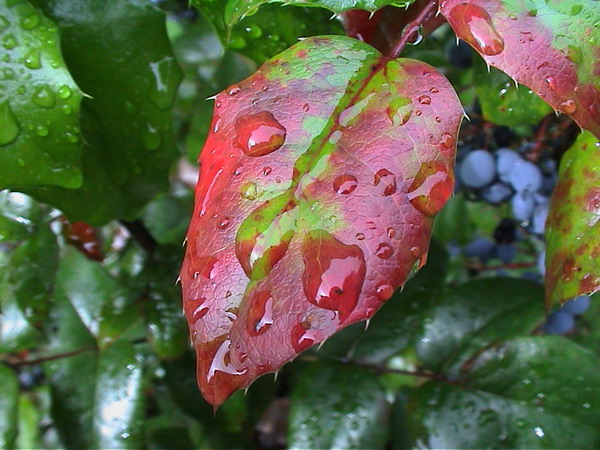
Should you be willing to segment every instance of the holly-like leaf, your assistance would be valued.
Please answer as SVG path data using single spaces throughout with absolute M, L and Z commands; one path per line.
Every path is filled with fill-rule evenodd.
M 341 12 L 353 9 L 359 9 L 373 12 L 387 5 L 392 5 L 406 7 L 416 0 L 227 0 L 225 10 L 225 21 L 228 26 L 232 26 L 245 17 L 256 13 L 260 6 L 269 3 L 279 3 L 284 5 L 313 6 L 325 8 L 337 14 Z
M 300 449 L 333 448 L 366 448 L 373 449 L 384 448 L 388 437 L 386 432 L 389 408 L 383 387 L 369 370 L 337 363 L 322 361 L 305 370 L 300 374 L 291 394 L 291 403 L 288 430 L 288 444 L 290 448 Z
M 68 71 L 61 54 L 58 28 L 52 21 L 42 15 L 27 1 L 16 1 L 0 0 L 0 42 L 3 47 L 0 63 L 0 150 L 0 188 L 49 184 L 72 188 L 80 187 L 82 180 L 80 165 L 79 111 L 81 93 Z
M 600 290 L 600 143 L 590 132 L 583 132 L 574 144 L 564 155 L 561 164 L 558 183 L 553 194 L 546 226 L 546 236 L 547 240 L 545 281 L 546 287 L 546 299 L 549 306 L 558 302 L 563 302 L 584 293 L 591 293 Z
M 408 404 L 409 411 L 411 447 L 441 448 L 596 448 L 600 443 L 600 412 L 593 406 L 600 401 L 600 362 L 596 354 L 561 337 L 524 337 L 508 341 L 484 351 L 473 360 L 468 371 L 458 378 L 449 379 L 447 383 L 428 382 L 412 392 Z M 576 373 L 564 368 L 576 368 Z
M 203 15 L 208 18 L 215 28 L 226 48 L 239 52 L 259 63 L 264 62 L 297 42 L 299 38 L 303 38 L 307 36 L 322 35 L 343 34 L 343 28 L 339 22 L 331 19 L 331 14 L 321 8 L 282 8 L 280 4 L 265 4 L 251 15 L 235 23 L 228 23 L 226 14 L 227 2 L 219 0 L 191 0 L 192 4 L 198 8 Z
M 505 74 L 494 68 L 488 72 L 483 61 L 478 57 L 473 72 L 473 83 L 482 109 L 483 117 L 487 120 L 496 124 L 514 127 L 527 124 L 535 125 L 545 116 L 552 111 L 549 105 L 547 104 L 531 90 L 524 86 L 515 86 L 514 82 Z
M 54 187 L 44 187 L 27 190 L 31 195 L 64 211 L 70 220 L 87 222 L 93 225 L 103 224 L 114 218 L 133 219 L 147 202 L 168 185 L 168 169 L 177 154 L 172 133 L 171 118 L 171 105 L 182 74 L 173 56 L 165 28 L 165 16 L 157 7 L 144 0 L 117 0 L 109 4 L 83 1 L 59 0 L 36 0 L 45 13 L 54 19 L 60 27 L 62 50 L 70 70 L 78 84 L 89 97 L 84 98 L 81 118 L 84 141 L 82 160 L 84 181 L 80 189 L 65 189 Z
M 451 25 L 458 37 L 464 40 L 480 53 L 489 65 L 499 68 L 517 81 L 529 87 L 554 108 L 574 118 L 581 127 L 591 131 L 600 139 L 600 29 L 597 24 L 600 13 L 600 3 L 595 1 L 553 0 L 443 0 L 439 9 Z
M 258 376 L 276 369 L 302 351 L 348 325 L 369 318 L 415 270 L 425 263 L 433 218 L 452 193 L 455 143 L 462 112 L 458 99 L 447 80 L 428 64 L 408 59 L 390 60 L 365 43 L 343 37 L 308 38 L 262 66 L 256 74 L 217 96 L 211 132 L 201 155 L 201 173 L 196 192 L 196 204 L 188 235 L 188 246 L 181 274 L 185 311 L 198 357 L 198 380 L 206 400 L 217 406 L 235 390 L 248 384 Z

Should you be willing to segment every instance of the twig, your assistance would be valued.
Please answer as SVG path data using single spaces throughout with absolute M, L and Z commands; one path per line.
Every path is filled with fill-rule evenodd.
M 154 238 L 145 226 L 140 220 L 137 219 L 133 221 L 120 220 L 121 225 L 127 229 L 133 239 L 140 244 L 141 247 L 149 253 L 153 253 L 158 246 L 158 242 Z
M 398 57 L 414 33 L 418 31 L 421 26 L 429 16 L 429 15 L 433 13 L 437 6 L 437 0 L 433 0 L 427 4 L 419 14 L 413 21 L 406 25 L 399 40 L 392 49 L 389 56 L 394 59 Z
M 467 269 L 481 271 L 506 270 L 528 268 L 535 267 L 537 263 L 535 262 L 522 262 L 518 263 L 510 263 L 492 266 L 488 266 L 477 264 L 472 264 L 467 266 Z
M 98 350 L 97 348 L 92 346 L 93 347 L 84 347 L 73 351 L 46 356 L 35 359 L 27 360 L 21 360 L 14 358 L 9 357 L 2 359 L 2 363 L 3 362 L 13 367 L 36 365 L 51 361 L 69 357 L 73 356 L 90 351 Z

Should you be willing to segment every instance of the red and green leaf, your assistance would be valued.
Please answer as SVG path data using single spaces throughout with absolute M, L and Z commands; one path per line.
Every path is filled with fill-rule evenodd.
M 369 318 L 426 260 L 433 218 L 452 193 L 455 144 L 463 110 L 449 82 L 431 66 L 411 59 L 390 60 L 368 45 L 346 37 L 307 38 L 263 65 L 256 74 L 216 96 L 212 128 L 200 158 L 201 172 L 196 191 L 196 206 L 187 237 L 189 243 L 181 273 L 185 310 L 198 358 L 197 377 L 204 396 L 212 405 L 219 405 L 235 390 L 249 385 L 258 375 L 274 371 L 308 347 L 322 341 L 349 324 Z
M 600 137 L 600 29 L 598 20 L 600 16 L 600 2 L 594 1 L 577 2 L 569 0 L 443 0 L 440 5 L 440 11 L 446 18 L 459 38 L 464 40 L 480 53 L 489 65 L 499 68 L 517 81 L 529 87 L 554 108 L 574 118 L 580 126 Z
M 600 143 L 590 132 L 584 132 L 564 156 L 561 165 L 559 180 L 552 197 L 550 211 L 546 224 L 547 249 L 546 254 L 546 273 L 545 278 L 547 305 L 551 305 L 558 302 L 563 302 L 581 294 L 592 293 L 600 290 Z

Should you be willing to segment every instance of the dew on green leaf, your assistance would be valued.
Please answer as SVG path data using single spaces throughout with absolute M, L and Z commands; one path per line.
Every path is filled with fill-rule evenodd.
M 32 14 L 32 15 L 25 17 L 21 22 L 21 26 L 26 30 L 30 30 L 38 26 L 38 25 L 40 21 L 40 16 L 37 14 Z
M 35 69 L 39 69 L 42 67 L 41 60 L 41 53 L 39 49 L 32 49 L 25 55 L 24 64 L 27 68 L 35 70 Z
M 175 58 L 168 57 L 156 62 L 150 63 L 150 68 L 155 80 L 155 85 L 151 87 L 149 94 L 150 100 L 160 109 L 166 109 L 171 106 L 174 98 L 174 93 L 179 81 Z
M 72 94 L 72 92 L 70 88 L 66 85 L 62 85 L 58 90 L 57 92 L 59 97 L 62 99 L 69 99 Z
M 20 130 L 19 124 L 11 108 L 8 100 L 3 101 L 5 102 L 0 103 L 0 145 L 6 145 L 10 143 L 16 139 L 19 134 Z
M 262 36 L 262 30 L 259 26 L 255 24 L 252 24 L 245 28 L 245 30 L 251 38 L 258 38 Z
M 36 134 L 41 137 L 45 137 L 48 136 L 49 132 L 49 130 L 47 126 L 43 125 L 38 125 L 35 130 Z
M 230 40 L 229 43 L 229 47 L 233 49 L 241 49 L 245 47 L 246 47 L 246 40 L 241 36 L 237 35 L 233 35 Z
M 2 43 L 3 47 L 8 50 L 10 50 L 14 48 L 18 45 L 18 42 L 16 38 L 12 35 L 7 35 L 4 39 Z
M 159 148 L 162 140 L 159 132 L 157 128 L 150 124 L 148 124 L 148 128 L 144 131 L 143 138 L 144 146 L 149 150 L 155 150 Z
M 56 101 L 55 96 L 51 89 L 45 85 L 37 88 L 34 92 L 32 99 L 32 101 L 35 105 L 46 108 L 51 108 L 55 106 Z

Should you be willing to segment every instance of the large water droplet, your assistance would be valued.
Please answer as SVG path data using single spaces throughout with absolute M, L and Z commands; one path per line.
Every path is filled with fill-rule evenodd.
M 230 347 L 231 343 L 229 338 L 225 339 L 216 352 L 207 374 L 207 381 L 210 381 L 216 372 L 223 372 L 232 375 L 241 375 L 247 372 L 247 368 L 240 371 L 235 368 L 231 362 Z
M 305 268 L 302 278 L 304 291 L 308 301 L 322 308 L 337 311 L 341 322 L 345 320 L 355 308 L 362 289 L 366 271 L 364 255 L 360 247 L 353 245 L 347 245 L 341 242 L 324 230 L 315 230 L 310 232 L 305 236 L 302 246 L 302 252 Z
M 333 190 L 339 194 L 349 194 L 353 192 L 358 185 L 357 179 L 352 175 L 341 175 L 336 178 L 333 183 Z
M 448 169 L 444 163 L 436 162 L 428 162 L 422 164 L 407 193 L 408 198 L 411 204 L 425 215 L 432 216 L 438 213 L 452 194 L 454 183 L 454 179 L 449 173 Z
M 11 108 L 8 100 L 3 101 L 5 102 L 0 103 L 0 145 L 6 145 L 10 143 L 16 139 L 19 134 L 20 130 L 19 124 Z
M 561 109 L 564 113 L 569 114 L 573 114 L 575 113 L 577 109 L 577 105 L 574 100 L 570 99 L 561 103 Z
M 22 27 L 27 30 L 30 30 L 38 26 L 38 25 L 40 21 L 40 16 L 37 14 L 33 14 L 24 18 L 21 22 Z
M 497 55 L 504 50 L 504 41 L 498 33 L 494 26 L 490 17 L 486 10 L 479 6 L 471 3 L 460 3 L 453 7 L 448 15 L 448 20 L 459 36 L 475 48 L 479 52 L 489 56 Z
M 206 256 L 195 259 L 193 257 L 190 264 L 188 268 L 188 274 L 191 278 L 196 279 L 201 276 L 207 279 L 211 280 L 216 277 L 217 273 L 217 267 L 218 259 L 214 257 L 210 256 Z
M 419 97 L 418 100 L 420 104 L 427 105 L 431 104 L 431 99 L 430 97 L 426 95 L 423 95 Z
M 247 320 L 247 327 L 248 333 L 252 336 L 257 336 L 264 333 L 273 323 L 273 299 L 270 291 L 261 291 L 253 295 L 251 302 L 251 305 Z
M 62 85 L 58 90 L 57 92 L 59 97 L 62 99 L 69 99 L 72 94 L 72 92 L 68 85 Z
M 250 200 L 254 200 L 259 197 L 259 194 L 258 189 L 256 183 L 252 182 L 246 182 L 241 185 L 240 190 L 241 196 L 246 199 Z
M 385 243 L 380 243 L 377 248 L 376 250 L 376 254 L 379 258 L 384 259 L 389 259 L 393 254 L 393 250 L 391 246 L 389 244 Z
M 159 148 L 161 144 L 162 140 L 159 130 L 151 124 L 148 124 L 147 127 L 142 136 L 144 145 L 148 150 L 155 150 Z
M 203 304 L 200 304 L 194 311 L 192 315 L 192 319 L 193 323 L 197 322 L 198 321 L 204 317 L 209 311 L 209 307 Z
M 56 101 L 55 96 L 51 89 L 47 86 L 39 86 L 35 91 L 32 98 L 32 102 L 38 106 L 46 108 L 51 108 L 55 106 Z
M 292 329 L 291 335 L 291 339 L 292 345 L 296 352 L 299 353 L 305 350 L 314 344 L 315 340 L 315 331 L 311 329 L 309 323 L 302 322 L 295 325 Z
M 280 124 L 270 112 L 265 111 L 256 114 L 244 116 L 237 120 L 235 126 L 237 133 L 237 142 L 244 153 L 249 156 L 257 157 L 266 155 L 280 148 L 284 143 L 286 136 L 286 130 L 284 126 Z
M 376 291 L 378 298 L 382 301 L 386 301 L 390 299 L 393 294 L 394 290 L 394 289 L 391 285 L 387 284 L 380 284 L 382 285 L 378 286 Z
M 390 171 L 386 169 L 379 169 L 374 176 L 374 180 L 373 182 L 374 186 L 378 187 L 381 195 L 387 196 L 391 195 L 395 193 L 397 189 L 396 178 L 394 174 Z
M 40 69 L 41 67 L 41 54 L 39 49 L 32 49 L 25 55 L 24 64 L 27 68 L 32 69 Z

